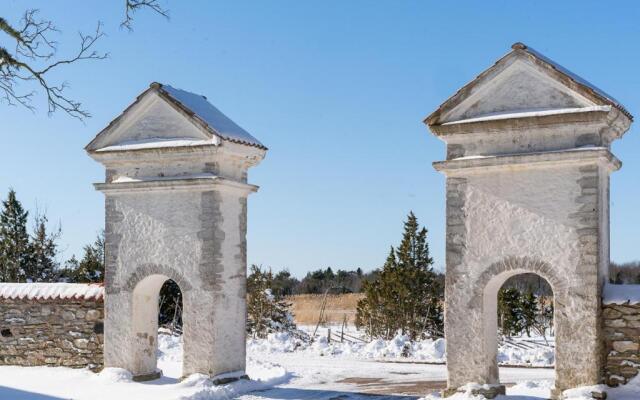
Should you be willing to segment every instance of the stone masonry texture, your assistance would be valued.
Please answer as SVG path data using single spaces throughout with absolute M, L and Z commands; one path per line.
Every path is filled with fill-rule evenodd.
M 630 379 L 638 375 L 640 368 L 640 305 L 622 305 L 608 304 L 603 306 L 603 310 L 602 315 L 605 340 L 605 353 L 606 358 L 605 371 L 605 375 L 606 383 L 611 386 L 616 386 L 627 383 Z
M 98 370 L 103 367 L 103 302 L 99 300 L 40 300 L 18 299 L 0 299 L 0 365 L 39 366 L 60 366 Z

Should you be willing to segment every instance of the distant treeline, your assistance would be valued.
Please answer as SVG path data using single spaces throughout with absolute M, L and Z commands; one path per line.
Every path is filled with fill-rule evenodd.
M 318 269 L 307 273 L 305 277 L 301 279 L 295 277 L 286 269 L 280 271 L 274 274 L 272 284 L 272 289 L 273 293 L 279 296 L 285 296 L 301 294 L 324 294 L 328 289 L 332 294 L 349 293 L 358 293 L 362 292 L 364 282 L 373 281 L 378 277 L 379 269 L 368 272 L 364 272 L 360 267 L 353 270 L 334 269 L 330 267 L 323 269 Z M 444 287 L 444 274 L 435 272 L 437 280 L 441 283 L 440 287 Z
M 635 261 L 631 262 L 623 263 L 620 264 L 613 262 L 610 263 L 610 279 L 611 283 L 620 284 L 640 284 L 640 261 Z

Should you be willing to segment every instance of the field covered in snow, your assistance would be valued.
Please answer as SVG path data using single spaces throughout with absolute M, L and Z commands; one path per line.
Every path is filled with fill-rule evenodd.
M 249 339 L 247 349 L 247 372 L 251 379 L 214 387 L 206 376 L 195 374 L 181 381 L 182 344 L 180 337 L 161 334 L 159 338 L 158 365 L 165 375 L 159 380 L 142 383 L 132 382 L 129 372 L 118 369 L 107 369 L 98 374 L 85 370 L 39 367 L 0 367 L 0 399 L 23 400 L 58 400 L 62 399 L 97 400 L 125 399 L 148 400 L 215 400 L 230 399 L 253 400 L 325 400 L 336 399 L 365 400 L 376 394 L 380 400 L 424 399 L 429 400 L 439 399 L 437 392 L 446 384 L 446 365 L 425 363 L 444 359 L 443 340 L 409 343 L 401 336 L 389 341 L 375 341 L 360 344 L 332 342 L 327 344 L 326 338 L 317 340 L 312 344 L 305 344 L 285 334 L 275 334 L 264 340 Z M 500 368 L 501 381 L 508 385 L 508 396 L 500 398 L 506 400 L 537 400 L 548 398 L 553 382 L 554 370 L 549 368 Z M 637 399 L 640 386 L 640 380 L 624 388 L 611 391 L 609 399 L 616 400 Z M 572 392 L 571 400 L 584 400 L 591 389 L 587 388 Z M 480 399 L 469 394 L 460 393 L 451 399 Z M 402 355 L 408 347 L 412 349 L 408 358 Z

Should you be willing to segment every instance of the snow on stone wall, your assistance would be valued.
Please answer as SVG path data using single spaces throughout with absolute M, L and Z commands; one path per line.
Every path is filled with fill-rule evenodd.
M 64 283 L 0 283 L 0 299 L 35 299 L 39 300 L 58 299 L 71 299 L 84 300 L 89 299 L 98 300 L 102 300 L 104 296 L 104 288 L 102 284 Z

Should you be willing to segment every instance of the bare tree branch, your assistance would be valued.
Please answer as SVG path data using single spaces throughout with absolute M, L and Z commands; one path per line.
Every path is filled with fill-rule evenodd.
M 107 53 L 100 53 L 93 49 L 96 42 L 104 36 L 102 25 L 98 22 L 95 32 L 90 35 L 79 33 L 80 41 L 80 48 L 74 55 L 68 58 L 55 59 L 58 43 L 52 39 L 51 35 L 59 32 L 51 21 L 36 19 L 38 10 L 27 10 L 22 18 L 20 27 L 16 29 L 5 20 L 0 17 L 0 30 L 10 37 L 15 43 L 14 51 L 10 52 L 6 47 L 0 46 L 0 100 L 4 100 L 8 105 L 21 105 L 33 111 L 34 107 L 31 102 L 35 92 L 20 93 L 17 86 L 22 82 L 35 81 L 44 91 L 47 97 L 49 115 L 60 109 L 72 117 L 82 120 L 90 117 L 89 112 L 82 108 L 82 104 L 66 96 L 65 90 L 69 85 L 65 82 L 55 84 L 49 81 L 47 74 L 63 66 L 85 60 L 100 60 L 108 57 Z
M 157 0 L 126 0 L 125 15 L 125 20 L 121 23 L 121 27 L 123 27 L 131 31 L 132 31 L 133 14 L 138 11 L 145 8 L 150 9 L 160 15 L 168 19 L 169 17 L 169 12 L 160 5 Z

